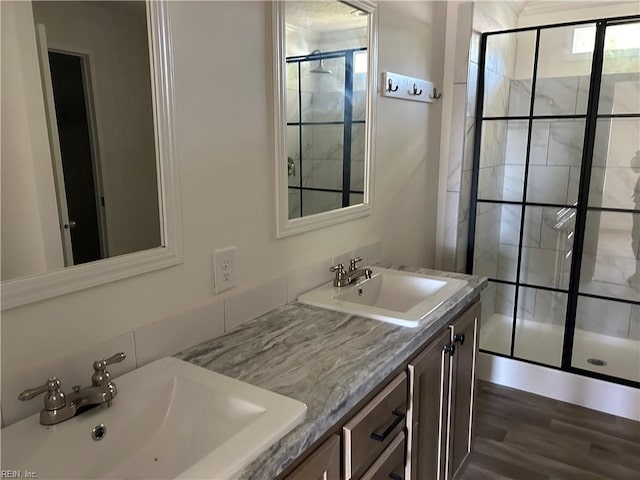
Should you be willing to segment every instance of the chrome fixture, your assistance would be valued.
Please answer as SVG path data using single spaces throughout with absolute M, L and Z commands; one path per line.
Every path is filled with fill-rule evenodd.
M 330 268 L 330 272 L 335 272 L 336 276 L 332 284 L 336 287 L 343 287 L 349 285 L 364 276 L 366 279 L 370 279 L 372 275 L 372 269 L 367 267 L 358 269 L 357 264 L 358 262 L 362 261 L 362 257 L 357 257 L 350 260 L 349 272 L 345 271 L 344 264 L 340 263 Z
M 79 385 L 72 386 L 72 392 L 66 395 L 62 392 L 60 379 L 51 376 L 44 385 L 23 391 L 17 398 L 22 401 L 30 400 L 45 392 L 44 407 L 40 413 L 40 424 L 45 425 L 54 425 L 73 417 L 82 411 L 84 407 L 90 407 L 98 405 L 102 408 L 108 408 L 117 394 L 117 390 L 115 384 L 111 382 L 111 374 L 105 369 L 109 365 L 123 361 L 126 357 L 126 353 L 120 352 L 106 359 L 96 360 L 93 365 L 94 372 L 91 378 L 91 385 L 83 388 Z
M 288 165 L 287 169 L 288 173 L 288 176 L 295 176 L 296 172 L 296 167 L 293 158 L 289 156 L 287 160 Z
M 332 74 L 334 73 L 331 70 L 324 66 L 322 57 L 321 59 L 320 57 L 318 66 L 310 71 L 311 73 Z M 310 56 L 315 55 L 320 55 L 322 54 L 321 50 L 317 49 L 313 51 L 312 51 L 310 55 Z
M 349 268 L 348 277 L 348 284 L 352 283 L 364 276 L 366 279 L 370 279 L 372 275 L 372 271 L 370 267 L 358 268 L 357 263 L 362 261 L 362 257 L 356 257 L 351 259 Z
M 346 282 L 347 277 L 347 273 L 344 268 L 344 264 L 340 263 L 335 265 L 330 268 L 330 271 L 336 273 L 336 276 L 332 284 L 336 287 L 342 287 L 348 285 L 348 282 Z
M 107 431 L 107 429 L 105 425 L 101 423 L 101 424 L 96 425 L 92 430 L 91 434 L 91 438 L 95 441 L 99 441 L 103 439 L 106 435 Z

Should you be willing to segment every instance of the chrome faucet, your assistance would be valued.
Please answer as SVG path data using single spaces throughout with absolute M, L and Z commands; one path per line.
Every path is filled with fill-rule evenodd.
M 359 279 L 359 278 L 363 276 L 367 279 L 370 279 L 372 275 L 372 271 L 370 267 L 358 268 L 357 263 L 362 261 L 362 257 L 356 257 L 351 259 L 349 268 L 348 277 L 348 284 L 352 283 Z
M 93 365 L 94 372 L 91 378 L 91 385 L 83 388 L 79 385 L 72 386 L 72 392 L 67 395 L 63 393 L 60 380 L 55 377 L 50 377 L 44 385 L 23 391 L 17 398 L 22 401 L 30 400 L 45 392 L 44 407 L 40 413 L 40 424 L 45 425 L 54 425 L 73 417 L 82 411 L 84 407 L 89 407 L 98 405 L 102 408 L 107 408 L 111 406 L 113 398 L 118 394 L 115 384 L 111 382 L 111 374 L 105 369 L 111 364 L 123 361 L 126 357 L 126 353 L 120 352 L 106 359 L 96 360 Z
M 330 271 L 336 273 L 336 276 L 332 284 L 336 287 L 342 287 L 348 285 L 347 278 L 348 278 L 347 273 L 344 268 L 344 264 L 340 263 L 335 265 L 330 268 Z
M 364 276 L 366 279 L 370 279 L 372 275 L 372 271 L 370 267 L 358 268 L 357 263 L 363 260 L 361 257 L 357 257 L 350 260 L 350 264 L 348 272 L 344 270 L 344 265 L 340 263 L 330 268 L 330 272 L 335 272 L 336 276 L 332 284 L 336 287 L 343 287 L 349 285 Z

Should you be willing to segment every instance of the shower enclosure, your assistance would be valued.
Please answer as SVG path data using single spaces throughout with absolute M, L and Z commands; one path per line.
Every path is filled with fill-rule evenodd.
M 483 320 L 480 348 L 486 352 L 632 386 L 640 385 L 640 17 L 589 21 L 485 33 L 481 37 L 467 266 L 467 272 L 489 277 L 490 285 L 483 296 Z
M 287 127 L 289 190 L 289 218 L 296 218 L 363 203 L 364 184 L 366 77 L 367 55 L 366 47 L 323 52 L 316 50 L 307 55 L 287 57 Z

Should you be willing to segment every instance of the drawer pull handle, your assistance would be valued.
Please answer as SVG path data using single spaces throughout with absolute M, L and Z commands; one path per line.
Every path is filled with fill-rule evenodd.
M 389 474 L 389 478 L 391 478 L 393 480 L 403 480 L 403 477 L 400 475 L 392 472 Z
M 386 429 L 381 435 L 375 432 L 371 432 L 370 438 L 377 441 L 384 442 L 386 439 L 397 426 L 405 417 L 404 413 L 396 409 L 391 412 L 396 417 L 392 423 Z

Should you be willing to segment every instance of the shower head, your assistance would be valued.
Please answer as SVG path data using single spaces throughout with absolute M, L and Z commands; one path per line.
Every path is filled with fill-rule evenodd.
M 334 73 L 332 71 L 323 65 L 323 63 L 322 59 L 321 59 L 318 66 L 310 71 L 312 73 L 330 74 Z
M 331 70 L 324 66 L 322 57 L 321 59 L 320 57 L 318 66 L 311 70 L 310 71 L 311 73 L 330 74 L 334 74 Z M 310 55 L 314 55 L 323 53 L 318 49 L 312 51 Z

